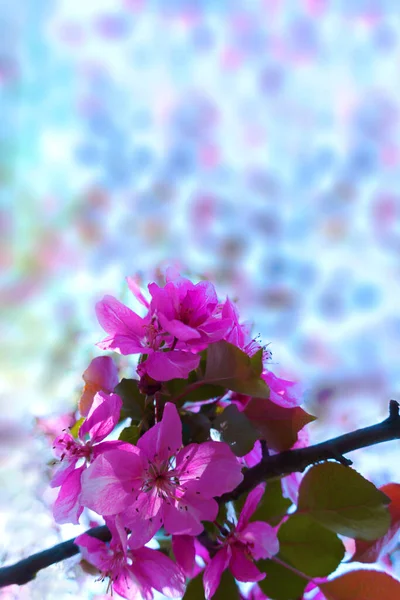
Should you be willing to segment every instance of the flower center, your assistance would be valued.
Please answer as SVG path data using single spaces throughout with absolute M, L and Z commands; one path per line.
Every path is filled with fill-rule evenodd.
M 74 440 L 68 439 L 63 442 L 64 450 L 60 458 L 61 462 L 66 455 L 69 458 L 84 458 L 85 460 L 89 460 L 91 455 L 92 450 L 90 442 L 85 443 L 78 440 Z
M 142 492 L 150 492 L 155 490 L 158 497 L 165 500 L 169 499 L 178 500 L 177 492 L 184 491 L 180 484 L 179 478 L 176 471 L 172 466 L 172 457 L 170 459 L 159 463 L 155 462 L 149 463 L 144 481 L 142 487 Z

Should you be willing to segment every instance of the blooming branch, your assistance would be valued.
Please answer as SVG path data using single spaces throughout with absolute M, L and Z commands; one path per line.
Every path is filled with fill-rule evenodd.
M 247 470 L 241 483 L 233 490 L 224 494 L 218 498 L 218 502 L 222 503 L 237 499 L 241 495 L 253 489 L 261 482 L 292 473 L 302 471 L 308 466 L 318 462 L 333 459 L 345 464 L 352 463 L 342 455 L 355 450 L 392 440 L 400 439 L 400 423 L 399 404 L 391 399 L 389 407 L 389 417 L 380 423 L 351 432 L 324 442 L 303 448 L 286 451 L 272 456 L 264 455 L 260 463 Z M 37 573 L 42 569 L 76 555 L 79 551 L 74 538 L 32 555 L 14 564 L 0 569 L 0 587 L 4 587 L 12 584 L 23 585 L 34 579 Z M 111 539 L 111 535 L 107 526 L 100 526 L 91 529 L 86 532 L 89 536 L 107 542 Z

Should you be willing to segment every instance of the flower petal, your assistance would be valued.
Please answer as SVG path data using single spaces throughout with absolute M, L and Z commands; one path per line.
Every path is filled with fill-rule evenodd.
M 77 462 L 78 462 L 79 458 L 65 457 L 61 462 L 58 467 L 56 471 L 54 472 L 53 477 L 50 483 L 50 487 L 57 487 L 61 486 L 69 475 L 75 468 Z
M 111 560 L 110 559 L 111 553 L 106 543 L 91 536 L 85 533 L 77 537 L 74 541 L 75 544 L 79 546 L 82 557 L 101 571 L 105 572 L 109 569 Z
M 302 404 L 302 391 L 298 383 L 280 378 L 275 375 L 270 371 L 266 370 L 263 374 L 262 377 L 266 382 L 270 389 L 270 400 L 280 406 L 287 408 L 292 408 Z
M 82 504 L 102 515 L 114 515 L 126 509 L 132 500 L 133 490 L 137 490 L 141 484 L 143 472 L 143 462 L 141 456 L 121 449 L 116 449 L 107 452 L 97 457 L 91 465 L 85 471 L 82 478 L 82 493 L 81 500 Z
M 86 433 L 90 436 L 92 443 L 100 442 L 112 431 L 119 420 L 120 413 L 122 406 L 122 400 L 118 395 L 113 393 L 109 394 L 102 392 L 98 392 L 94 397 L 93 402 L 88 414 L 87 418 L 81 426 L 79 430 L 79 438 L 84 442 Z
M 252 560 L 248 558 L 241 548 L 238 548 L 234 545 L 231 546 L 232 556 L 229 565 L 231 571 L 233 575 L 238 581 L 247 582 L 252 582 L 259 581 L 265 578 L 265 573 L 261 573 L 255 565 Z
M 202 532 L 204 528 L 201 520 L 213 521 L 216 517 L 218 512 L 218 503 L 213 499 L 208 499 L 192 494 L 186 494 L 175 504 L 170 504 L 164 503 L 163 508 L 164 526 L 169 534 L 182 534 L 197 535 Z
M 168 401 L 165 405 L 162 420 L 147 431 L 137 442 L 137 447 L 141 449 L 148 459 L 152 462 L 155 458 L 159 461 L 167 460 L 178 452 L 182 445 L 182 424 L 176 406 Z
M 195 564 L 195 558 L 196 554 L 195 547 L 195 537 L 188 535 L 172 535 L 172 549 L 177 563 L 187 576 L 188 577 L 192 577 L 193 571 Z
M 279 549 L 279 541 L 275 529 L 265 522 L 257 521 L 248 524 L 239 534 L 239 539 L 245 543 L 251 542 L 251 553 L 254 559 L 257 560 L 271 557 L 278 553 Z
M 163 328 L 179 340 L 184 342 L 200 338 L 200 333 L 195 329 L 187 325 L 176 319 L 169 320 L 161 312 L 159 315 L 159 321 Z
M 139 375 L 146 373 L 152 378 L 157 381 L 168 381 L 177 378 L 186 378 L 191 371 L 197 368 L 200 361 L 200 356 L 189 352 L 185 352 L 181 350 L 176 350 L 168 352 L 155 352 L 150 355 L 147 360 L 141 363 L 138 368 Z
M 201 444 L 191 444 L 181 450 L 177 456 L 176 461 L 176 469 L 179 474 L 180 482 L 186 485 L 187 489 L 194 492 L 199 491 L 205 497 L 212 497 L 219 496 L 234 489 L 242 481 L 243 477 L 240 464 L 230 449 L 228 445 L 222 442 L 205 442 Z
M 261 483 L 249 493 L 247 497 L 238 520 L 237 527 L 237 531 L 239 531 L 249 522 L 250 518 L 254 513 L 265 491 L 266 486 L 265 483 Z
M 126 279 L 128 286 L 130 290 L 134 296 L 144 307 L 148 309 L 150 305 L 148 301 L 144 296 L 139 286 L 134 277 L 128 276 L 127 275 Z
M 145 547 L 132 550 L 133 565 L 132 570 L 137 580 L 147 586 L 155 589 L 169 598 L 174 598 L 183 596 L 185 589 L 185 578 L 183 573 L 175 563 L 161 552 Z
M 98 344 L 102 349 L 113 349 L 125 355 L 137 353 L 142 351 L 140 340 L 143 333 L 144 320 L 130 309 L 115 298 L 108 295 L 96 304 L 96 313 L 99 323 L 109 335 L 107 338 Z
M 131 532 L 129 540 L 129 546 L 133 549 L 142 547 L 151 540 L 160 528 L 162 524 L 162 518 L 159 516 L 152 518 L 145 518 L 139 513 L 137 513 L 135 507 L 129 506 L 127 510 L 120 514 L 121 521 Z
M 224 547 L 219 551 L 216 554 L 207 565 L 204 572 L 203 581 L 206 599 L 210 600 L 215 593 L 219 585 L 222 574 L 229 564 L 229 554 L 228 547 Z
M 134 576 L 132 568 L 129 565 L 124 568 L 120 569 L 118 573 L 113 579 L 112 588 L 118 595 L 129 600 L 132 600 L 138 598 L 142 598 L 145 600 L 153 600 L 153 594 L 151 589 L 147 586 L 141 586 Z
M 79 401 L 79 411 L 83 416 L 87 416 L 94 397 L 95 393 L 99 391 L 103 391 L 112 392 L 118 383 L 118 371 L 113 359 L 109 356 L 100 356 L 93 359 L 88 367 L 83 374 L 83 378 L 85 382 L 85 386 L 81 397 Z
M 61 486 L 58 496 L 53 507 L 53 511 L 54 517 L 57 523 L 69 523 L 78 524 L 80 516 L 83 510 L 83 506 L 79 499 L 81 491 L 81 480 L 82 474 L 85 468 L 85 464 L 70 473 Z

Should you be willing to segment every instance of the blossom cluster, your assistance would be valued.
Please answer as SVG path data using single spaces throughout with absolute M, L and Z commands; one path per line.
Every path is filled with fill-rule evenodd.
M 241 510 L 232 509 L 230 515 L 220 516 L 220 497 L 233 491 L 243 480 L 242 470 L 261 459 L 259 430 L 251 440 L 248 452 L 235 448 L 239 439 L 228 445 L 224 438 L 228 421 L 220 418 L 230 406 L 235 410 L 235 418 L 254 420 L 254 390 L 260 395 L 263 409 L 271 405 L 281 410 L 295 409 L 299 403 L 293 383 L 277 377 L 265 367 L 270 353 L 250 336 L 248 325 L 240 323 L 237 308 L 229 298 L 219 303 L 213 284 L 205 281 L 195 284 L 177 274 L 168 271 L 164 288 L 152 282 L 148 287 L 150 299 L 146 299 L 133 279 L 127 278 L 130 289 L 147 312 L 142 317 L 113 297 L 107 296 L 95 306 L 98 320 L 108 335 L 98 346 L 125 355 L 139 354 L 138 379 L 129 381 L 136 393 L 131 398 L 124 390 L 124 378 L 120 383 L 117 366 L 109 355 L 95 358 L 84 373 L 85 386 L 79 405 L 81 417 L 72 430 L 63 432 L 54 441 L 54 450 L 60 462 L 53 476 L 52 487 L 61 487 L 53 509 L 58 523 L 78 523 L 83 511 L 88 508 L 103 518 L 111 534 L 110 542 L 105 542 L 83 533 L 76 540 L 84 558 L 98 568 L 114 591 L 124 598 L 153 598 L 153 589 L 169 597 L 183 597 L 186 582 L 204 568 L 203 580 L 206 599 L 213 598 L 223 573 L 228 567 L 237 581 L 256 582 L 266 577 L 254 563 L 275 555 L 279 549 L 277 529 L 266 522 L 250 520 L 265 493 L 265 484 L 259 485 L 249 493 Z M 161 537 L 170 541 L 170 555 L 149 547 L 149 542 Z M 116 441 L 115 431 L 122 424 L 127 426 Z M 201 435 L 197 433 L 204 420 L 209 424 Z M 133 417 L 133 403 L 141 415 Z M 177 382 L 180 392 L 173 393 Z M 212 546 L 208 534 L 211 525 Z

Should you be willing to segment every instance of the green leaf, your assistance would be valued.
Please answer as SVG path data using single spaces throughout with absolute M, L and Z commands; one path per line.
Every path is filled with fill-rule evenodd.
M 343 559 L 345 552 L 344 545 L 337 535 L 324 527 L 308 516 L 300 514 L 293 514 L 280 526 L 278 534 L 280 553 L 284 560 L 302 572 L 312 577 L 322 577 L 334 572 Z
M 261 376 L 261 375 L 263 371 L 263 350 L 261 347 L 250 359 L 250 363 L 254 372 L 257 376 Z
M 78 437 L 79 431 L 81 426 L 85 420 L 85 417 L 81 417 L 80 419 L 76 421 L 74 425 L 71 427 L 70 432 L 73 437 L 76 438 Z
M 301 577 L 288 568 L 271 560 L 262 560 L 257 562 L 257 566 L 261 572 L 266 573 L 266 578 L 258 582 L 258 584 L 264 593 L 272 600 L 295 600 L 301 598 L 308 582 L 307 578 Z
M 243 413 L 239 411 L 236 405 L 233 404 L 226 407 L 223 411 L 213 422 L 212 427 L 221 432 L 221 439 L 229 445 L 236 456 L 242 457 L 251 451 L 258 438 L 257 432 L 251 423 Z
M 206 382 L 196 380 L 192 381 L 184 379 L 174 379 L 164 383 L 166 392 L 164 394 L 167 401 L 175 401 L 180 406 L 187 402 L 196 402 L 219 397 L 225 393 L 225 388 L 221 386 L 206 383 Z
M 205 600 L 204 589 L 202 579 L 202 574 L 201 574 L 189 581 L 186 590 L 185 594 L 182 600 Z
M 258 352 L 251 358 L 244 352 L 235 346 L 223 340 L 208 346 L 206 365 L 204 376 L 204 381 L 210 383 L 220 385 L 227 389 L 251 396 L 256 396 L 264 398 L 269 398 L 269 388 L 263 379 L 261 379 L 262 365 L 262 353 Z
M 133 422 L 139 423 L 142 419 L 145 412 L 145 397 L 139 390 L 138 385 L 138 381 L 134 379 L 127 379 L 123 378 L 119 384 L 115 387 L 114 392 L 121 397 L 123 404 L 121 412 L 121 420 L 130 417 Z
M 220 584 L 214 596 L 213 595 L 213 600 L 239 600 L 239 591 L 237 585 L 233 576 L 229 570 L 225 570 L 222 575 L 221 579 Z
M 280 478 L 275 480 L 268 481 L 266 485 L 266 490 L 261 501 L 251 519 L 251 521 L 264 521 L 273 526 L 278 525 L 287 512 L 292 503 L 289 499 L 284 497 L 282 493 L 282 486 Z
M 127 427 L 122 430 L 119 437 L 119 440 L 130 443 L 134 445 L 136 445 L 140 435 L 140 430 L 139 426 L 133 425 L 128 427 Z
M 212 600 L 239 600 L 239 591 L 234 579 L 229 570 L 225 570 L 222 575 L 220 584 Z M 203 583 L 203 574 L 200 574 L 189 582 L 183 600 L 205 600 L 205 597 Z
M 387 506 L 390 501 L 388 497 L 352 468 L 333 462 L 328 462 L 314 466 L 309 469 L 302 480 L 299 490 L 298 513 L 307 514 L 333 531 L 345 536 L 367 540 L 373 540 L 385 535 L 390 525 L 390 514 Z
M 270 448 L 280 452 L 289 449 L 296 443 L 298 432 L 307 424 L 316 419 L 300 407 L 288 408 L 282 407 L 267 399 L 258 397 L 253 397 L 245 407 L 244 413 L 247 417 L 258 430 L 261 437 L 266 440 L 268 448 Z
M 209 419 L 204 415 L 200 413 L 182 412 L 180 416 L 183 424 L 182 430 L 183 438 L 183 444 L 187 445 L 191 443 L 201 443 L 210 439 L 210 432 L 211 424 Z

